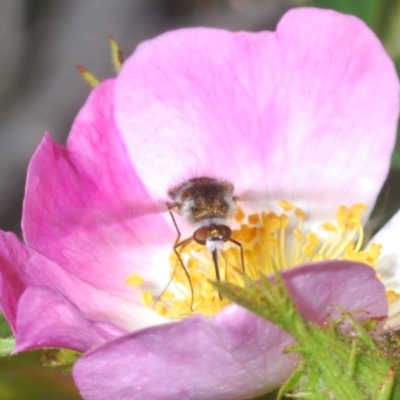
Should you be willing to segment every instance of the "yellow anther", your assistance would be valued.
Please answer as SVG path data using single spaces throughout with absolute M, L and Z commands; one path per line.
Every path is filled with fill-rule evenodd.
M 237 239 L 235 240 L 240 240 L 241 234 L 240 230 L 236 229 L 235 229 L 233 230 L 232 231 L 232 238 Z
M 388 298 L 388 303 L 390 303 L 400 298 L 400 295 L 395 292 L 396 291 L 391 290 L 387 290 L 386 292 L 387 300 Z
M 162 296 L 163 300 L 171 300 L 175 298 L 174 292 L 173 294 L 171 291 L 167 290 L 165 290 Z
M 261 219 L 260 220 L 260 215 L 258 214 L 252 214 L 248 216 L 248 221 L 250 225 L 255 225 L 259 224 Z
M 357 214 L 360 215 L 367 209 L 367 205 L 363 203 L 357 203 L 350 207 L 352 212 Z
M 140 275 L 136 274 L 131 274 L 133 275 L 129 275 L 125 280 L 127 284 L 127 285 L 132 287 L 142 285 L 144 282 L 144 280 Z
M 142 293 L 141 291 L 141 302 L 146 306 L 151 306 L 153 303 L 153 297 L 151 292 L 147 291 L 143 291 Z
M 284 214 L 282 214 L 279 219 L 280 219 L 280 224 L 282 229 L 286 228 L 288 224 L 289 220 L 288 216 Z
M 261 251 L 261 247 L 260 243 L 256 243 L 253 248 L 253 253 L 255 254 L 259 254 Z
M 338 211 L 337 218 L 338 223 L 341 228 L 347 231 L 359 227 L 361 224 L 361 217 L 366 208 L 366 205 L 362 203 L 355 203 L 352 207 L 348 208 L 344 206 L 340 206 Z
M 377 260 L 381 253 L 382 245 L 374 243 L 373 243 L 369 245 L 368 250 L 370 256 L 373 260 Z
M 298 242 L 302 241 L 303 237 L 303 236 L 299 228 L 295 228 L 293 231 L 293 235 L 294 234 L 296 239 Z
M 275 216 L 273 216 L 267 220 L 267 222 L 266 226 L 267 232 L 271 233 L 275 232 L 280 228 L 281 224 L 279 218 Z
M 290 201 L 286 200 L 280 200 L 279 202 L 278 200 L 278 204 L 283 210 L 283 211 L 287 212 L 293 209 L 293 205 Z
M 258 229 L 254 227 L 253 226 L 250 230 L 250 234 L 248 239 L 251 241 L 253 241 L 257 236 L 258 238 Z
M 299 208 L 296 208 L 294 212 L 297 217 L 302 220 L 304 220 L 306 218 L 306 214 Z
M 234 220 L 239 223 L 243 221 L 245 217 L 245 215 L 243 211 L 240 207 L 237 207 L 234 216 Z
M 262 226 L 258 228 L 259 232 L 259 236 L 260 240 L 265 240 L 265 239 L 267 232 L 264 226 Z
M 324 259 L 324 258 L 323 254 L 319 253 L 318 253 L 313 257 L 312 261 L 316 262 L 321 261 L 325 260 Z
M 329 232 L 334 232 L 338 229 L 337 228 L 334 224 L 329 221 L 327 221 L 323 223 L 322 226 L 323 229 Z
M 361 220 L 360 215 L 356 215 L 352 214 L 354 215 L 350 215 L 347 222 L 348 228 L 354 228 L 358 226 L 361 222 Z
M 336 218 L 339 225 L 339 226 L 343 226 L 345 222 L 348 218 L 349 212 L 348 208 L 342 205 L 341 204 L 338 208 Z
M 186 308 L 182 300 L 175 300 L 177 301 L 173 302 L 173 309 L 177 314 L 181 314 Z
M 190 258 L 188 261 L 186 266 L 187 270 L 191 270 L 195 271 L 198 267 L 198 261 L 194 258 Z
M 261 213 L 262 225 L 264 226 L 266 225 L 269 218 L 269 214 L 268 214 L 264 212 Z
M 250 231 L 250 229 L 249 225 L 245 224 L 241 224 L 240 227 L 240 235 L 243 241 L 244 239 L 244 241 L 248 240 L 249 235 Z
M 302 248 L 302 252 L 307 256 L 309 256 L 313 253 L 315 249 L 315 245 L 314 244 L 310 242 L 306 242 L 303 246 Z
M 319 236 L 312 232 L 310 232 L 306 234 L 306 242 L 302 250 L 305 255 L 309 256 L 314 252 L 318 245 L 319 245 L 320 241 Z
M 164 316 L 167 315 L 168 311 L 168 310 L 162 303 L 158 302 L 155 305 L 156 312 L 160 315 Z

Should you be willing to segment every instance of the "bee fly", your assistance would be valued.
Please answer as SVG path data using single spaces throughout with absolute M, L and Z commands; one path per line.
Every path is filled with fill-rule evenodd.
M 166 203 L 178 235 L 175 241 L 174 250 L 180 263 L 184 270 L 189 282 L 192 294 L 192 303 L 193 301 L 193 289 L 189 274 L 183 262 L 178 249 L 181 249 L 193 241 L 205 246 L 210 251 L 214 266 L 216 279 L 220 282 L 220 276 L 218 264 L 218 251 L 223 250 L 224 243 L 228 241 L 232 242 L 240 248 L 242 267 L 244 272 L 244 264 L 243 251 L 241 243 L 231 238 L 232 231 L 229 225 L 229 221 L 233 215 L 235 206 L 234 187 L 229 181 L 207 177 L 197 177 L 188 180 L 168 190 L 168 195 L 173 202 Z M 195 228 L 193 236 L 180 241 L 181 234 L 175 219 L 173 212 L 181 215 L 183 219 Z

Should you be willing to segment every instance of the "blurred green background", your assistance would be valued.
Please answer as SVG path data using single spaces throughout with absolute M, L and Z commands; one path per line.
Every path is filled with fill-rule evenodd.
M 251 30 L 272 29 L 285 11 L 291 7 L 308 5 L 333 9 L 360 17 L 373 29 L 395 62 L 398 72 L 400 68 L 400 0 L 161 0 L 145 0 L 152 4 L 153 10 L 148 9 L 142 17 L 145 23 L 154 27 L 154 32 L 160 32 L 182 26 L 200 25 L 215 26 L 235 30 Z M 81 399 L 68 373 L 42 365 L 43 354 L 39 351 L 0 358 L 0 400 L 66 400 Z M 12 0 L 0 0 L 0 23 L 2 10 L 12 7 L 19 8 L 14 11 L 23 13 L 23 21 L 29 26 L 51 35 L 63 33 L 55 30 L 64 6 L 63 1 L 41 0 L 16 1 Z M 392 161 L 392 168 L 383 189 L 374 213 L 380 226 L 400 207 L 400 192 L 397 183 L 400 178 L 400 144 L 398 140 Z M 23 188 L 15 191 L 21 198 L 2 221 L 2 229 L 18 231 Z M 87 24 L 103 24 L 104 31 L 118 40 L 122 37 L 126 37 L 126 32 L 119 30 L 120 24 L 108 16 L 96 22 L 89 18 Z M 85 7 L 72 18 L 81 19 L 91 14 L 102 5 L 102 1 L 86 1 Z M 141 18 L 140 9 L 141 0 L 132 0 L 132 19 Z M 70 115 L 64 116 L 66 133 L 73 116 L 82 103 L 78 103 L 72 109 Z M 0 337 L 9 337 L 10 331 L 4 319 L 0 319 Z M 135 40 L 131 43 L 125 40 L 128 45 L 127 54 L 137 44 Z M 73 66 L 83 60 L 73 59 L 68 67 L 73 71 Z M 0 32 L 0 40 L 9 40 L 5 32 Z M 76 42 L 63 41 L 65 46 L 75 46 Z M 48 66 L 44 63 L 36 68 L 45 70 Z M 96 72 L 95 65 L 85 65 L 90 69 Z M 106 36 L 99 39 L 104 41 L 104 47 L 107 47 Z M 51 119 L 54 115 L 49 113 L 45 118 Z M 87 44 L 87 53 L 91 52 L 91 47 Z M 55 12 L 54 7 L 59 7 L 61 11 Z M 76 81 L 80 82 L 80 77 L 76 74 Z M 85 35 L 82 31 L 80 38 L 84 39 Z M 143 33 L 142 39 L 146 38 L 147 33 Z M 263 398 L 274 398 L 272 395 Z M 119 3 L 115 2 L 115 10 Z M 54 49 L 55 55 L 58 50 Z

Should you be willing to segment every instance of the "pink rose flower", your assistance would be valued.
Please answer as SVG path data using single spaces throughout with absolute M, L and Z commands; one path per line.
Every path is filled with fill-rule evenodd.
M 395 139 L 399 88 L 394 66 L 373 33 L 358 19 L 331 11 L 307 8 L 291 10 L 283 17 L 275 32 L 235 33 L 214 29 L 182 29 L 143 43 L 125 63 L 120 75 L 97 86 L 75 120 L 66 147 L 56 145 L 47 134 L 33 156 L 28 173 L 22 225 L 25 245 L 10 233 L 0 233 L 0 306 L 16 337 L 16 352 L 43 347 L 64 347 L 85 352 L 74 368 L 74 378 L 85 400 L 128 399 L 246 399 L 277 389 L 295 368 L 297 357 L 281 353 L 293 339 L 274 325 L 219 297 L 206 281 L 207 269 L 214 270 L 206 249 L 192 244 L 181 250 L 196 294 L 192 298 L 183 268 L 176 267 L 173 249 L 177 234 L 166 207 L 168 189 L 196 175 L 223 178 L 234 184 L 238 208 L 232 222 L 233 236 L 244 247 L 246 273 L 254 277 L 267 273 L 273 262 L 280 267 L 293 297 L 304 318 L 323 324 L 328 315 L 337 316 L 336 305 L 348 310 L 365 310 L 364 318 L 392 316 L 388 302 L 400 293 L 400 276 L 392 268 L 400 264 L 392 235 L 400 229 L 399 215 L 368 246 L 362 247 L 363 227 L 386 176 Z M 227 245 L 221 272 L 239 280 L 241 266 L 238 247 Z M 190 237 L 194 230 L 176 216 L 183 238 Z M 386 286 L 377 279 L 375 267 Z M 381 244 L 384 257 L 379 258 Z

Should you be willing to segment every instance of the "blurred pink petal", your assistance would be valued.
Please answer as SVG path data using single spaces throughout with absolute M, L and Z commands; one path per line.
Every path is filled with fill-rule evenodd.
M 9 324 L 14 335 L 16 335 L 16 319 L 18 304 L 20 298 L 22 294 L 28 286 L 28 281 L 23 272 L 25 260 L 29 257 L 29 253 L 12 233 L 4 233 L 0 231 L 0 306 L 1 310 Z
M 103 400 L 117 398 L 121 400 L 158 399 L 171 400 L 179 398 L 195 400 L 241 399 L 254 397 L 278 388 L 295 368 L 296 357 L 282 353 L 285 347 L 292 343 L 290 336 L 271 323 L 237 306 L 229 306 L 213 319 L 197 316 L 179 322 L 146 329 L 109 342 L 79 359 L 73 370 L 74 378 L 85 400 Z M 336 261 L 302 266 L 282 273 L 295 302 L 303 316 L 319 322 L 326 321 L 328 313 L 338 315 L 334 305 L 350 311 L 356 311 L 355 316 L 362 319 L 385 316 L 387 312 L 385 289 L 371 268 L 362 264 Z
M 83 316 L 82 312 L 65 298 L 49 289 L 41 287 L 29 287 L 23 294 L 19 303 L 19 311 L 17 317 L 17 341 L 14 352 L 17 352 L 45 347 L 53 347 L 68 348 L 84 352 L 94 348 L 110 340 L 122 335 L 124 331 L 106 323 L 101 322 L 91 321 Z M 40 324 L 37 320 L 40 314 Z
M 43 332 L 42 343 L 52 347 L 58 344 L 50 342 L 56 337 L 48 326 L 57 326 L 61 314 L 54 313 L 48 313 L 49 320 L 43 319 L 43 311 L 52 307 L 53 303 L 49 295 L 43 296 L 41 290 L 47 294 L 49 290 L 55 297 L 59 296 L 66 311 L 73 312 L 73 318 L 68 318 L 70 327 L 79 330 L 80 321 L 90 321 L 85 323 L 93 328 L 94 339 L 86 339 L 92 343 L 100 344 L 96 338 L 103 337 L 102 341 L 122 335 L 129 331 L 165 322 L 166 320 L 146 307 L 129 299 L 96 288 L 65 270 L 57 264 L 21 244 L 14 234 L 0 232 L 0 280 L 1 284 L 0 305 L 17 339 L 17 350 L 37 348 L 36 332 Z M 34 300 L 35 293 L 39 299 Z
M 34 155 L 29 168 L 24 207 L 23 226 L 25 241 L 29 246 L 62 266 L 75 275 L 97 287 L 113 293 L 123 294 L 137 301 L 139 297 L 136 288 L 129 288 L 125 281 L 126 277 L 134 272 L 139 273 L 154 284 L 154 289 L 158 286 L 164 288 L 169 278 L 168 271 L 157 271 L 149 266 L 164 265 L 176 235 L 166 224 L 161 214 L 154 214 L 155 208 L 125 153 L 125 148 L 114 125 L 112 104 L 114 81 L 107 81 L 94 90 L 86 104 L 77 117 L 66 149 L 53 143 L 49 136 L 45 137 Z M 142 215 L 143 211 L 151 214 Z

